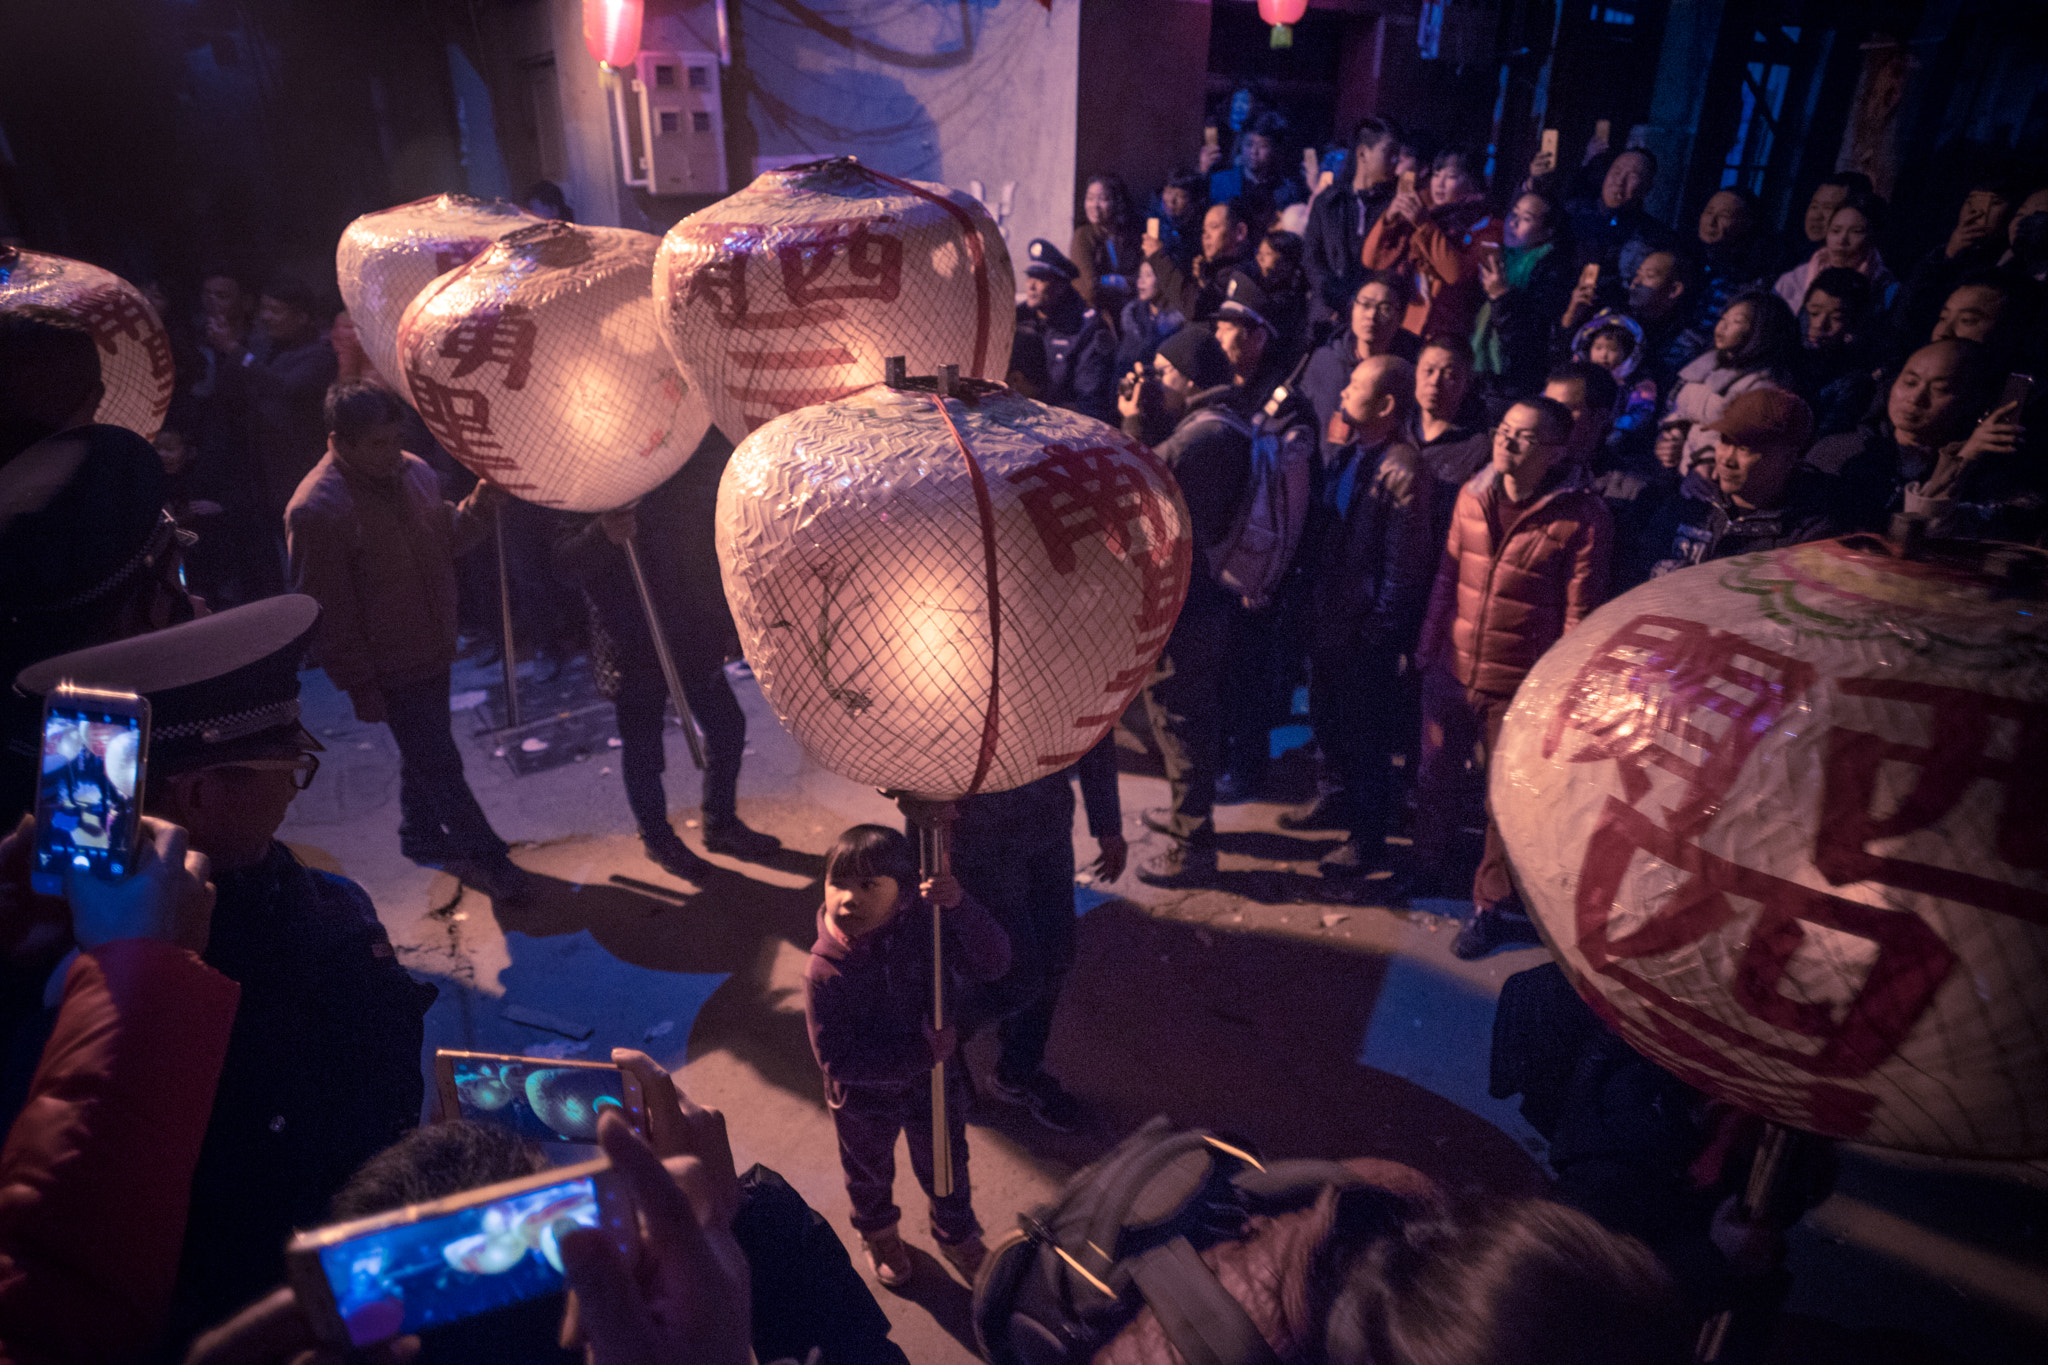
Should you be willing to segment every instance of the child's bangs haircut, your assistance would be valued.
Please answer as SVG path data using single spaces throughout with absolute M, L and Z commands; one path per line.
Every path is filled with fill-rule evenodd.
M 1588 346 L 1603 339 L 1610 339 L 1617 344 L 1625 358 L 1633 355 L 1636 345 L 1635 337 L 1626 329 L 1618 326 L 1611 326 L 1600 329 L 1589 338 Z
M 889 877 L 895 880 L 900 891 L 915 892 L 919 879 L 918 857 L 908 838 L 901 831 L 880 825 L 864 824 L 849 828 L 840 835 L 826 855 L 825 881 L 833 885 L 848 885 L 867 878 Z

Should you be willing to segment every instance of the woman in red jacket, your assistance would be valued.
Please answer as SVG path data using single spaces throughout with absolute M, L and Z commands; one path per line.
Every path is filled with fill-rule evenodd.
M 1460 489 L 1417 652 L 1423 671 L 1424 738 L 1418 785 L 1421 807 L 1414 847 L 1419 870 L 1438 864 L 1460 819 L 1455 796 L 1464 759 L 1480 741 L 1489 755 L 1520 681 L 1545 651 L 1604 600 L 1614 539 L 1612 514 L 1565 448 L 1573 421 L 1569 409 L 1547 397 L 1532 397 L 1510 406 L 1494 432 L 1491 464 Z M 1489 807 L 1484 854 L 1473 881 L 1474 917 L 1452 948 L 1460 958 L 1478 958 L 1509 942 L 1538 942 L 1509 877 L 1506 852 Z
M 1397 270 L 1413 276 L 1418 288 L 1404 321 L 1405 329 L 1419 336 L 1449 335 L 1470 336 L 1485 295 L 1479 271 L 1483 254 L 1500 250 L 1503 226 L 1487 205 L 1482 163 L 1471 150 L 1453 146 L 1436 155 L 1424 192 L 1406 186 L 1398 192 L 1375 224 L 1362 246 L 1362 261 L 1367 270 Z

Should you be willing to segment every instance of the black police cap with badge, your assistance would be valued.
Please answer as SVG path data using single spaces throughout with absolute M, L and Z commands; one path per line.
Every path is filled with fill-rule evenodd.
M 1028 262 L 1025 274 L 1045 279 L 1055 279 L 1072 283 L 1081 273 L 1076 265 L 1048 239 L 1033 239 L 1027 249 Z
M 151 705 L 150 765 L 165 776 L 211 766 L 289 757 L 324 749 L 300 723 L 298 670 L 320 609 L 310 596 L 287 594 L 217 613 L 176 626 L 44 660 L 23 671 L 15 684 L 23 692 L 44 696 L 62 683 L 143 694 Z
M 1229 274 L 1226 284 L 1226 297 L 1217 309 L 1216 320 L 1255 324 L 1271 335 L 1276 331 L 1265 315 L 1270 309 L 1270 302 L 1264 289 L 1253 277 L 1241 270 L 1234 270 Z

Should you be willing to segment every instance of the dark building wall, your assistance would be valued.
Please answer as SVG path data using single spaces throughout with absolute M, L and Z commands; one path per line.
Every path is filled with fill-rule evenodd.
M 1089 175 L 1109 170 L 1125 176 L 1141 209 L 1174 169 L 1191 165 L 1201 143 L 1205 72 L 1208 66 L 1211 7 L 1182 0 L 1082 0 L 1080 17 L 1075 206 Z
M 159 279 L 188 290 L 202 271 L 225 268 L 256 281 L 267 271 L 289 269 L 320 289 L 331 288 L 334 244 L 344 224 L 362 212 L 438 191 L 465 189 L 449 83 L 446 39 L 436 9 L 398 0 L 255 0 L 244 4 L 109 0 L 87 6 L 58 0 L 14 0 L 0 47 L 0 116 L 13 163 L 0 168 L 0 200 L 24 244 L 94 261 L 138 280 Z

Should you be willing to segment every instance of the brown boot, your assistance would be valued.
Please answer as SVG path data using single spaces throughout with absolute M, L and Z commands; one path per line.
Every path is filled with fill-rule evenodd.
M 862 1251 L 871 1273 L 885 1287 L 893 1289 L 904 1285 L 912 1278 L 914 1267 L 909 1252 L 895 1227 L 862 1237 Z

